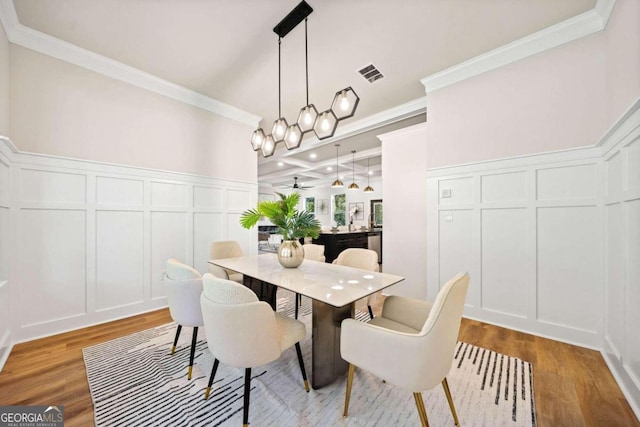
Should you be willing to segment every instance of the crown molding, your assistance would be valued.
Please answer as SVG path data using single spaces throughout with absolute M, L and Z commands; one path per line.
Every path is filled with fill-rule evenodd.
M 4 27 L 8 39 L 12 43 L 84 68 L 114 79 L 118 80 L 199 108 L 253 127 L 257 127 L 261 119 L 260 117 L 214 99 L 135 68 L 32 29 L 21 24 L 18 19 L 12 0 L 0 0 L 0 21 Z
M 531 56 L 603 30 L 605 29 L 616 0 L 597 0 L 595 7 L 591 10 L 527 36 L 449 68 L 426 77 L 420 80 L 424 86 L 427 93 L 432 92 Z

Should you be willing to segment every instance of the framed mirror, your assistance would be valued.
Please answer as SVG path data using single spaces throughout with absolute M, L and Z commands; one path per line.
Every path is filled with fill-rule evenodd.
M 375 228 L 383 227 L 383 208 L 382 199 L 377 199 L 372 201 L 371 199 L 370 204 L 371 226 Z

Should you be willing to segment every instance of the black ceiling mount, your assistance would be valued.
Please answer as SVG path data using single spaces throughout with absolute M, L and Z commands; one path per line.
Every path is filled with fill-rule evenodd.
M 299 4 L 284 18 L 272 29 L 280 38 L 283 38 L 301 22 L 310 15 L 313 11 L 310 5 L 303 1 Z

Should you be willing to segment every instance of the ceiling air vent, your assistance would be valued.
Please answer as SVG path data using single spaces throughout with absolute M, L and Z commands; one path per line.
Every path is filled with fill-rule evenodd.
M 357 71 L 370 83 L 373 83 L 378 80 L 384 77 L 382 73 L 377 69 L 375 65 L 370 64 Z

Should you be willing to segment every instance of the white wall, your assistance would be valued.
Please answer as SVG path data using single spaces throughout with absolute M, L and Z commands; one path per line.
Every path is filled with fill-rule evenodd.
M 387 293 L 422 298 L 426 297 L 426 224 L 424 220 L 426 213 L 426 193 L 425 174 L 427 162 L 426 124 L 422 123 L 403 129 L 378 136 L 382 143 L 382 171 L 384 200 L 383 265 L 384 272 L 395 274 L 405 277 L 405 281 L 388 289 Z
M 10 90 L 10 52 L 9 43 L 2 25 L 0 22 L 0 135 L 10 135 L 10 112 L 9 108 Z
M 13 310 L 12 325 L 13 342 L 18 342 L 135 314 L 166 306 L 162 278 L 166 259 L 174 257 L 192 265 L 203 273 L 207 271 L 210 243 L 216 240 L 238 240 L 246 253 L 256 253 L 256 230 L 244 230 L 239 223 L 240 213 L 257 202 L 257 184 L 177 173 L 15 152 L 8 141 L 0 141 L 1 153 L 10 160 L 11 204 L 12 217 L 10 243 L 12 254 L 10 299 Z M 6 187 L 0 187 L 0 204 L 6 204 Z M 6 302 L 0 289 L 0 305 Z
M 637 330 L 640 320 L 640 141 L 640 98 L 630 112 L 629 117 L 622 120 L 604 140 L 604 168 L 603 172 L 604 192 L 604 270 L 605 298 L 600 306 L 604 312 L 604 352 L 605 358 L 636 414 L 640 414 L 640 335 Z
M 30 152 L 211 176 L 247 182 L 257 182 L 257 157 L 249 145 L 252 127 L 138 87 L 105 76 L 86 69 L 15 45 L 11 45 L 11 83 L 12 139 L 20 150 Z
M 593 145 L 611 124 L 606 111 L 607 89 L 605 51 L 605 39 L 602 32 L 561 46 L 427 94 L 428 167 L 430 168 L 524 155 Z

